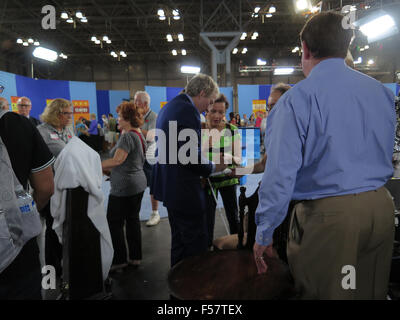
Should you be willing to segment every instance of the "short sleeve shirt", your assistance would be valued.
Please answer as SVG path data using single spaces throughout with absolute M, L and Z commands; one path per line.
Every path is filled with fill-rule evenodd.
M 120 165 L 111 169 L 110 183 L 111 187 L 110 194 L 116 196 L 122 197 L 135 195 L 145 190 L 147 186 L 147 180 L 143 168 L 145 158 L 145 154 L 139 136 L 133 132 L 129 132 L 122 134 L 115 147 L 110 152 L 111 157 L 113 157 L 117 149 L 120 148 L 128 153 L 126 160 Z M 146 143 L 142 134 L 141 136 L 146 150 Z
M 37 127 L 45 142 L 54 156 L 57 157 L 62 150 L 68 142 L 74 135 L 72 131 L 67 127 L 60 132 L 55 129 L 54 127 L 47 123 L 43 123 Z
M 50 166 L 55 160 L 49 149 L 39 132 L 28 119 L 13 112 L 9 112 L 0 119 L 0 135 L 7 149 L 15 174 L 22 185 L 26 188 L 29 176 L 32 173 L 38 172 Z

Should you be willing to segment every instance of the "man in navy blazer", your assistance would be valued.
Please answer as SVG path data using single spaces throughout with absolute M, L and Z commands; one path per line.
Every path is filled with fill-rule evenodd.
M 184 258 L 202 253 L 207 251 L 207 228 L 205 200 L 200 177 L 208 177 L 212 172 L 221 171 L 227 167 L 223 163 L 215 164 L 201 157 L 201 131 L 200 114 L 208 109 L 219 93 L 218 86 L 210 76 L 199 74 L 190 80 L 185 89 L 185 93 L 180 94 L 164 106 L 158 116 L 156 124 L 157 153 L 156 154 L 157 162 L 153 168 L 151 191 L 155 199 L 162 201 L 167 210 L 172 234 L 171 257 L 171 266 L 173 266 Z

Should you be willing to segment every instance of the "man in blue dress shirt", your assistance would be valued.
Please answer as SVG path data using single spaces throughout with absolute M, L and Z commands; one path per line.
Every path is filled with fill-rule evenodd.
M 306 79 L 300 82 L 282 96 L 268 118 L 265 146 L 268 157 L 259 193 L 259 203 L 256 213 L 257 232 L 254 254 L 258 272 L 263 273 L 268 270 L 262 254 L 273 256 L 272 239 L 274 230 L 284 220 L 290 199 L 298 200 L 291 219 L 287 250 L 289 265 L 300 297 L 304 299 L 386 299 L 388 285 L 394 236 L 394 206 L 390 194 L 383 186 L 393 174 L 392 159 L 396 120 L 393 93 L 379 82 L 346 66 L 344 60 L 353 34 L 352 29 L 342 29 L 342 15 L 326 11 L 315 16 L 307 22 L 300 34 L 302 46 L 302 66 Z

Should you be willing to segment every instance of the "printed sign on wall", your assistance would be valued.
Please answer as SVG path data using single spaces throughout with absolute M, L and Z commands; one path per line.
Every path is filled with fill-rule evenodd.
M 254 114 L 256 115 L 257 112 L 261 112 L 265 113 L 266 111 L 266 100 L 252 100 L 252 109 Z
M 11 105 L 12 111 L 18 113 L 17 102 L 20 97 L 15 96 L 11 96 Z
M 72 100 L 74 116 L 74 123 L 82 117 L 83 117 L 88 120 L 90 120 L 89 105 L 89 101 L 87 100 Z
M 161 109 L 168 103 L 164 101 L 165 102 L 160 102 L 160 109 Z

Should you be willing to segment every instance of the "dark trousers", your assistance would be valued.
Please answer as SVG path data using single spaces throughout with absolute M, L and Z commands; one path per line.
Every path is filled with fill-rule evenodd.
M 11 264 L 0 274 L 0 300 L 42 300 L 41 289 L 41 283 L 42 279 L 41 268 L 39 258 L 39 250 L 35 237 L 25 244 L 21 251 Z
M 114 251 L 113 264 L 123 264 L 128 262 L 127 254 L 127 250 L 125 242 L 125 237 L 123 227 L 126 226 L 126 238 L 128 246 L 129 258 L 131 260 L 142 260 L 142 254 L 141 227 L 140 225 L 139 214 L 144 191 L 140 193 L 132 196 L 125 197 L 121 197 L 110 195 L 107 210 L 107 218 L 111 235 Z
M 52 228 L 54 220 L 51 215 L 50 208 L 50 201 L 41 211 L 41 215 L 45 217 L 46 224 L 45 241 L 45 261 L 46 265 L 50 265 L 54 267 L 56 272 L 57 277 L 62 275 L 62 267 L 61 263 L 63 255 L 63 250 L 62 246 L 59 241 L 58 237 L 56 233 Z
M 220 193 L 222 198 L 226 216 L 228 221 L 230 234 L 237 234 L 238 232 L 239 221 L 238 218 L 238 206 L 236 193 L 237 185 L 223 187 L 218 189 L 216 196 Z M 212 192 L 208 189 L 205 189 L 207 202 L 207 217 L 208 239 L 208 243 L 211 247 L 213 239 L 215 220 L 216 203 L 212 194 L 209 194 Z
M 196 208 L 188 212 L 167 208 L 169 221 L 171 230 L 171 268 L 180 261 L 188 257 L 198 255 L 207 252 L 208 248 L 207 244 L 208 240 L 207 221 L 205 213 L 201 211 L 196 211 Z

